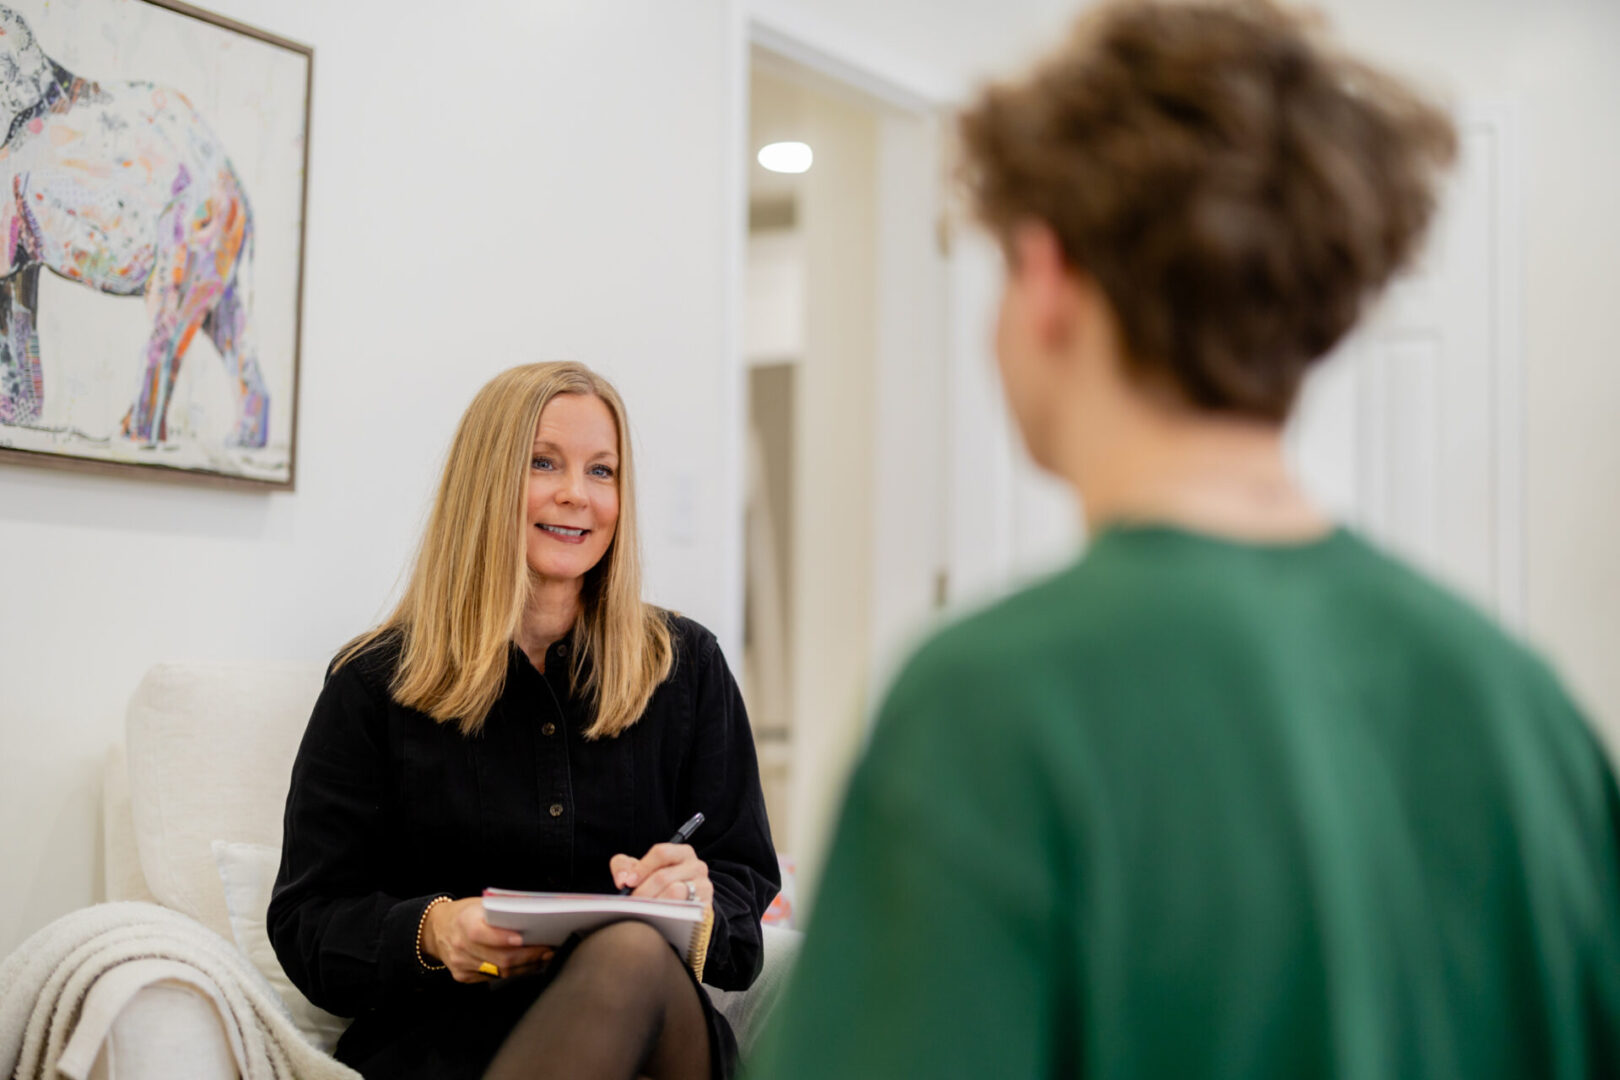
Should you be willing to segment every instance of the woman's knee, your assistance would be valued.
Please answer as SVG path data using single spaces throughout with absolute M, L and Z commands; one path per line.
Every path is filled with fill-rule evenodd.
M 626 921 L 604 927 L 594 932 L 577 946 L 567 965 L 578 979 L 589 980 L 601 995 L 618 1000 L 631 1000 L 657 993 L 671 975 L 678 973 L 681 961 L 658 930 L 645 923 Z
M 667 941 L 658 929 L 647 923 L 627 920 L 607 925 L 593 932 L 578 946 L 576 950 L 610 955 L 622 962 L 635 963 L 663 964 L 665 960 L 677 960 Z

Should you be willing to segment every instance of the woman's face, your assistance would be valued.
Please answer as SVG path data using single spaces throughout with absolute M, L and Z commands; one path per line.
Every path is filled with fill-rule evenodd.
M 527 505 L 527 563 L 532 572 L 549 580 L 578 580 L 601 560 L 613 538 L 619 514 L 618 431 L 612 412 L 604 401 L 593 395 L 570 393 L 557 395 L 543 409 L 535 435 L 529 470 Z

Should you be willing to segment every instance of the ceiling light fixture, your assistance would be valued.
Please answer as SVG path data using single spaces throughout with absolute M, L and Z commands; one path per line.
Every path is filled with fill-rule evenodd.
M 777 142 L 765 146 L 757 152 L 759 164 L 769 171 L 780 173 L 797 174 L 807 172 L 813 163 L 813 153 L 810 146 L 802 142 Z

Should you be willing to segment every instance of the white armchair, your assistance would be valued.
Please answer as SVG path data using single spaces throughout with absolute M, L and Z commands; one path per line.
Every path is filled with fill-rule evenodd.
M 191 917 L 245 952 L 281 995 L 301 1030 L 319 1047 L 329 1050 L 343 1024 L 304 1001 L 277 968 L 262 931 L 290 768 L 324 674 L 318 664 L 160 664 L 149 671 L 129 702 L 126 746 L 113 748 L 106 765 L 104 822 L 107 899 L 152 901 Z M 171 982 L 143 988 L 117 1016 L 90 1074 L 100 1080 L 214 1080 L 238 1076 L 225 1025 L 208 996 Z M 732 1022 L 745 1053 L 761 1027 L 797 948 L 798 934 L 766 926 L 765 971 L 746 993 L 710 992 Z

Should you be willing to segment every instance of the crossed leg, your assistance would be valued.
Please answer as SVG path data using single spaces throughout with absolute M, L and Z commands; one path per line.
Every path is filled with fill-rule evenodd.
M 682 963 L 658 931 L 643 923 L 621 922 L 596 931 L 575 948 L 556 977 L 515 1026 L 485 1073 L 485 1080 L 531 1080 L 563 1076 L 583 1080 L 628 1080 L 644 1076 L 659 1080 L 706 1080 L 711 1070 L 707 1021 L 696 990 Z

